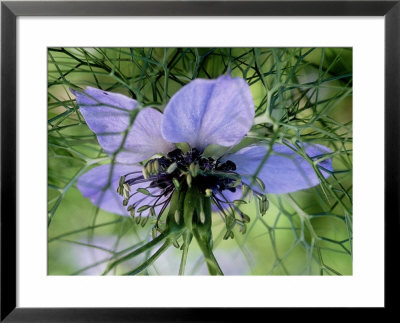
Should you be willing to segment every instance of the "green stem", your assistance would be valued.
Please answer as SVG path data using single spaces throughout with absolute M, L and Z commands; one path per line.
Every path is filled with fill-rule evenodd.
M 199 195 L 200 199 L 198 207 L 194 210 L 192 232 L 195 237 L 202 252 L 205 258 L 208 270 L 211 275 L 224 275 L 212 251 L 212 229 L 211 231 L 212 223 L 212 218 L 211 199 L 203 195 Z M 203 216 L 199 215 L 203 214 Z
M 206 252 L 203 251 L 203 252 L 206 262 L 208 270 L 211 276 L 212 275 L 224 275 L 213 253 L 210 249 Z
M 166 250 L 167 250 L 170 245 L 171 245 L 171 241 L 169 240 L 167 240 L 153 255 L 142 264 L 136 268 L 129 272 L 124 274 L 125 275 L 135 275 L 139 273 L 154 263 L 157 258 Z
M 166 230 L 163 232 L 157 237 L 148 243 L 129 254 L 109 264 L 106 269 L 102 275 L 105 275 L 116 266 L 121 263 L 130 259 L 146 251 L 155 246 L 163 240 L 167 238 L 170 233 L 168 230 Z
M 184 275 L 187 258 L 189 248 L 193 235 L 188 231 L 186 231 L 183 236 L 184 242 L 182 256 L 179 271 L 179 275 Z
M 206 261 L 207 267 L 210 275 L 223 275 L 223 273 L 212 251 L 210 244 L 202 238 L 198 231 L 194 229 L 193 233 L 204 256 Z

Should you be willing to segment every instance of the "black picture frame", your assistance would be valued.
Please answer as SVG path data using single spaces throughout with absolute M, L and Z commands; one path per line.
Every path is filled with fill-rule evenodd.
M 1 322 L 126 322 L 130 321 L 139 322 L 234 321 L 238 320 L 249 311 L 255 311 L 250 315 L 267 315 L 259 312 L 269 310 L 269 308 L 212 308 L 179 308 L 179 299 L 176 308 L 20 308 L 16 306 L 17 293 L 16 270 L 16 211 L 16 167 L 17 163 L 16 148 L 17 137 L 16 110 L 16 19 L 20 16 L 384 16 L 385 22 L 385 215 L 385 309 L 395 308 L 394 297 L 391 292 L 398 284 L 398 274 L 394 272 L 395 267 L 394 263 L 398 250 L 394 239 L 399 236 L 399 184 L 400 146 L 399 142 L 400 78 L 400 0 L 388 1 L 260 1 L 101 1 L 97 3 L 81 1 L 68 2 L 50 1 L 43 2 L 5 1 L 1 3 L 1 318 Z

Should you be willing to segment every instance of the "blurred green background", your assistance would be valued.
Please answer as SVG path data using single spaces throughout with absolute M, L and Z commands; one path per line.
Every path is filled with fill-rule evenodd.
M 228 72 L 235 76 L 243 77 L 249 84 L 254 98 L 256 113 L 255 123 L 243 145 L 275 135 L 280 139 L 319 143 L 327 146 L 332 150 L 334 172 L 323 185 L 290 194 L 269 195 L 270 208 L 264 217 L 260 216 L 252 203 L 242 207 L 252 219 L 245 234 L 234 231 L 235 239 L 223 240 L 225 226 L 218 215 L 213 216 L 213 230 L 215 255 L 224 273 L 231 275 L 352 275 L 352 48 L 48 48 L 48 275 L 100 275 L 110 260 L 118 256 L 118 252 L 127 248 L 133 249 L 151 239 L 152 220 L 144 226 L 137 225 L 133 219 L 105 212 L 97 208 L 84 198 L 76 187 L 77 178 L 91 168 L 109 160 L 99 145 L 94 134 L 89 130 L 69 89 L 90 86 L 127 95 L 147 106 L 155 107 L 162 111 L 171 96 L 184 85 L 196 78 L 215 78 Z M 172 247 L 151 267 L 141 275 L 177 275 L 179 268 L 180 250 Z M 208 274 L 202 255 L 194 241 L 190 247 L 186 274 Z M 149 253 L 117 266 L 113 274 L 121 274 L 141 263 Z

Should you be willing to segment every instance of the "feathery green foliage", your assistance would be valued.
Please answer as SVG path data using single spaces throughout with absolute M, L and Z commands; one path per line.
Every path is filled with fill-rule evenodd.
M 78 177 L 95 166 L 110 160 L 102 150 L 93 132 L 89 130 L 69 89 L 90 86 L 127 95 L 138 101 L 141 107 L 151 106 L 161 111 L 174 93 L 194 78 L 215 78 L 228 72 L 235 76 L 243 77 L 251 87 L 256 109 L 255 123 L 240 147 L 265 139 L 271 143 L 289 141 L 301 148 L 298 142 L 318 143 L 330 147 L 333 153 L 320 158 L 333 158 L 334 171 L 326 181 L 319 169 L 314 167 L 322 185 L 290 194 L 269 196 L 269 208 L 265 216 L 258 213 L 255 198 L 248 204 L 240 204 L 240 209 L 251 218 L 245 234 L 239 234 L 240 226 L 231 228 L 235 239 L 223 240 L 227 226 L 218 216 L 213 216 L 214 252 L 228 273 L 262 275 L 352 275 L 352 50 L 348 48 L 48 48 L 48 214 L 49 258 L 48 271 L 49 275 L 68 274 L 101 273 L 112 261 L 130 252 L 147 241 L 153 226 L 152 219 L 138 226 L 134 219 L 108 213 L 97 208 L 82 196 L 75 186 Z M 140 274 L 179 274 L 181 251 L 177 249 L 166 253 L 169 265 L 162 256 Z M 192 244 L 185 257 L 193 257 L 187 262 L 185 274 L 198 274 L 206 264 L 196 245 Z M 150 259 L 152 255 L 149 250 L 139 257 L 115 267 L 112 273 L 121 274 L 140 266 L 144 259 Z M 177 242 L 180 246 L 186 237 L 181 237 Z

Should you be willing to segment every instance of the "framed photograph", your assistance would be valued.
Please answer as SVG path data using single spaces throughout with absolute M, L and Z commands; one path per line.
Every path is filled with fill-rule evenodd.
M 238 310 L 248 313 L 275 308 L 392 308 L 389 289 L 394 286 L 391 261 L 397 245 L 392 238 L 398 234 L 398 179 L 399 31 L 400 5 L 398 1 L 211 1 L 38 2 L 2 1 L 1 162 L 1 320 L 7 322 L 32 321 L 72 322 L 97 321 L 234 321 Z

